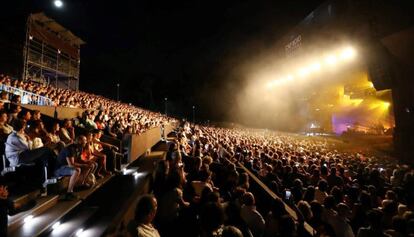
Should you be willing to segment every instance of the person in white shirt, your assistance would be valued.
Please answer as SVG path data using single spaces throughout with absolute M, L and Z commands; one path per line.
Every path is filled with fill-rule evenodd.
M 349 221 L 348 217 L 351 213 L 350 208 L 344 203 L 339 203 L 337 206 L 337 215 L 333 216 L 329 223 L 331 224 L 337 237 L 354 237 L 355 235 L 349 223 Z
M 256 210 L 255 201 L 254 195 L 250 192 L 246 192 L 242 197 L 243 205 L 242 205 L 240 214 L 242 218 L 249 228 L 254 236 L 260 236 L 264 233 L 265 225 L 265 221 L 262 215 Z
M 158 230 L 154 227 L 152 223 L 156 215 L 157 209 L 157 201 L 155 197 L 151 195 L 143 195 L 145 196 L 141 197 L 137 204 L 135 211 L 135 220 L 137 224 L 137 229 L 136 227 L 138 237 L 160 237 Z

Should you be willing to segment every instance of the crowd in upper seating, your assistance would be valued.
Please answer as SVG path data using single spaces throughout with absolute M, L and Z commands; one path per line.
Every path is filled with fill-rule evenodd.
M 0 75 L 0 84 L 10 86 L 44 96 L 52 100 L 55 106 L 87 109 L 81 119 L 85 122 L 84 125 L 88 128 L 104 130 L 106 134 L 120 138 L 124 132 L 135 133 L 142 133 L 151 128 L 163 125 L 163 123 L 175 120 L 164 115 L 146 110 L 127 104 L 111 100 L 107 98 L 89 93 L 66 89 L 57 88 L 50 86 L 35 83 L 28 81 L 12 80 L 9 76 Z M 19 95 L 15 95 L 7 99 L 7 93 L 3 93 L 0 100 L 7 101 L 10 99 L 12 103 L 20 103 L 23 99 L 30 104 L 31 98 L 23 98 Z
M 358 237 L 373 236 L 414 236 L 414 173 L 412 167 L 394 162 L 360 154 L 337 152 L 328 142 L 299 136 L 282 134 L 261 130 L 228 129 L 192 126 L 186 124 L 179 129 L 177 140 L 171 143 L 166 161 L 160 162 L 154 176 L 154 189 L 153 196 L 146 196 L 147 203 L 151 203 L 152 211 L 143 219 L 142 206 L 137 206 L 135 225 L 139 236 L 214 236 L 305 236 L 304 222 L 309 223 L 320 236 Z M 256 206 L 256 193 L 246 172 L 236 168 L 239 164 L 243 165 L 280 197 L 271 202 L 268 209 L 258 210 Z M 299 218 L 296 222 L 288 213 L 282 200 L 293 208 Z

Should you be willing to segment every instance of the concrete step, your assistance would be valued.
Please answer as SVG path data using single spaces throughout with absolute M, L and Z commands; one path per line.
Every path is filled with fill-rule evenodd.
M 75 193 L 81 198 L 73 201 L 64 201 L 61 196 L 56 195 L 49 201 L 50 197 L 45 197 L 48 201 L 42 202 L 43 198 L 39 199 L 37 204 L 42 207 L 36 207 L 26 212 L 18 214 L 19 218 L 17 220 L 9 219 L 8 237 L 29 237 L 42 235 L 51 230 L 52 226 L 66 216 L 71 211 L 78 206 L 92 194 L 102 187 L 106 183 L 114 176 L 108 176 L 99 180 L 98 180 L 96 185 L 92 188 Z M 29 216 L 33 217 L 28 221 L 24 221 Z M 44 203 L 44 205 L 40 204 Z
M 9 233 L 14 231 L 19 228 L 23 226 L 26 218 L 28 218 L 40 215 L 56 205 L 58 201 L 58 195 L 53 195 L 55 196 L 49 196 L 40 198 L 35 201 L 37 202 L 36 206 L 27 211 L 19 213 L 15 215 L 11 216 L 8 217 L 8 229 Z

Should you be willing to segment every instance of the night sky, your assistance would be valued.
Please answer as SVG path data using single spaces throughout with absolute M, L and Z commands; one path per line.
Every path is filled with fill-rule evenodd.
M 64 0 L 64 9 L 55 9 L 52 0 L 14 0 L 1 2 L 2 16 L 0 43 L 0 50 L 19 49 L 16 39 L 20 33 L 24 33 L 24 16 L 29 12 L 43 11 L 88 43 L 81 48 L 80 90 L 116 98 L 116 84 L 120 83 L 120 97 L 123 102 L 132 103 L 145 108 L 157 111 L 164 111 L 164 98 L 168 97 L 168 113 L 178 116 L 191 118 L 193 104 L 197 107 L 196 116 L 198 120 L 224 121 L 228 119 L 228 110 L 234 103 L 234 96 L 244 81 L 241 68 L 252 59 L 264 54 L 275 45 L 278 39 L 324 1 L 318 0 L 291 0 L 287 1 L 265 0 L 217 0 L 201 1 L 197 0 L 153 1 L 124 0 L 120 1 L 85 0 Z M 13 61 L 2 58 L 0 62 L 4 65 Z M 11 73 L 22 69 L 16 62 L 18 69 L 9 69 Z M 8 40 L 12 41 L 10 46 L 4 46 Z

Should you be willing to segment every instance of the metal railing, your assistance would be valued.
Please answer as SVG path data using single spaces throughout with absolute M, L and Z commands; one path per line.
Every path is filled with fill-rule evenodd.
M 52 106 L 54 105 L 53 101 L 50 98 L 43 96 L 27 91 L 14 87 L 2 84 L 0 84 L 0 91 L 5 91 L 11 94 L 18 95 L 22 96 L 21 97 L 21 104 L 30 104 L 48 106 Z

